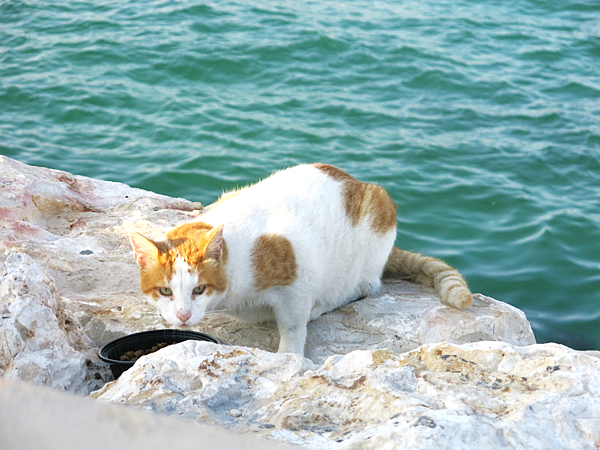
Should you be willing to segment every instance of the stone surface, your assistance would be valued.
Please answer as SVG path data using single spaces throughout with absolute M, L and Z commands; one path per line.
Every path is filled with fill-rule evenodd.
M 364 299 L 339 308 L 310 323 L 308 328 L 307 349 L 306 355 L 315 362 L 321 363 L 328 357 L 337 354 L 345 354 L 355 350 L 387 348 L 397 352 L 404 352 L 415 348 L 422 344 L 446 341 L 456 343 L 464 343 L 491 340 L 499 340 L 517 345 L 526 345 L 535 343 L 531 328 L 523 312 L 511 306 L 480 294 L 475 294 L 473 306 L 465 311 L 461 311 L 442 305 L 433 290 L 411 283 L 389 280 L 384 283 L 380 293 L 376 296 Z
M 0 377 L 0 449 L 5 450 L 36 450 L 45 449 L 78 450 L 86 449 L 101 450 L 130 450 L 134 449 L 153 450 L 175 449 L 180 450 L 224 449 L 247 450 L 285 450 L 293 447 L 247 435 L 238 435 L 229 431 L 174 417 L 168 417 L 110 404 L 101 403 L 89 398 L 82 398 L 62 392 Z
M 55 284 L 27 254 L 13 253 L 0 267 L 2 274 L 0 281 L 0 375 L 83 394 L 100 387 L 104 384 L 102 374 L 108 379 L 106 368 L 93 363 L 96 349 L 92 342 L 75 327 L 75 322 L 69 313 L 64 309 Z
M 554 344 L 520 347 L 500 342 L 483 342 L 459 345 L 443 343 L 425 345 L 403 354 L 385 350 L 364 350 L 330 358 L 321 366 L 295 355 L 270 353 L 257 349 L 218 346 L 214 344 L 188 341 L 144 357 L 118 380 L 92 395 L 100 400 L 131 405 L 171 415 L 177 415 L 312 448 L 329 449 L 437 449 L 441 448 L 480 449 L 550 449 L 591 449 L 600 447 L 600 358 Z

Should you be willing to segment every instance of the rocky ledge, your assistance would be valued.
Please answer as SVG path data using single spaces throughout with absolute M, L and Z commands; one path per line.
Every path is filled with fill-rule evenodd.
M 285 442 L 319 448 L 600 448 L 600 354 L 579 352 L 553 344 L 537 345 L 524 314 L 511 306 L 476 293 L 473 307 L 461 312 L 441 305 L 432 290 L 401 281 L 386 282 L 380 294 L 345 306 L 310 323 L 306 359 L 293 355 L 273 354 L 278 338 L 273 324 L 251 325 L 217 314 L 192 328 L 218 337 L 226 346 L 187 341 L 142 358 L 116 382 L 97 356 L 97 348 L 120 335 L 168 326 L 139 294 L 137 272 L 126 234 L 133 229 L 157 238 L 170 227 L 202 217 L 201 204 L 162 196 L 116 183 L 95 180 L 48 169 L 28 166 L 0 156 L 0 375 L 85 395 L 100 388 L 92 396 L 102 400 L 131 405 L 161 413 L 184 417 Z
M 520 347 L 500 342 L 482 342 L 459 345 L 445 343 L 427 344 L 401 354 L 388 350 L 364 350 L 330 358 L 320 366 L 293 354 L 276 354 L 245 347 L 225 347 L 212 344 L 188 341 L 144 358 L 117 381 L 92 395 L 102 400 L 141 407 L 167 414 L 173 414 L 316 449 L 446 449 L 526 449 L 596 448 L 600 442 L 600 363 L 598 359 L 555 344 Z

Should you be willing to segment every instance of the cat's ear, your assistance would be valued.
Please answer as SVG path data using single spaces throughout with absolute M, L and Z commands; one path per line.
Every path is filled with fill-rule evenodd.
M 223 238 L 223 225 L 220 225 L 212 230 L 209 235 L 209 239 L 204 251 L 205 258 L 210 259 L 218 260 L 222 256 L 224 243 Z
M 142 268 L 146 267 L 151 264 L 158 262 L 159 250 L 155 243 L 137 232 L 133 232 L 129 234 L 131 246 L 132 246 L 137 264 Z

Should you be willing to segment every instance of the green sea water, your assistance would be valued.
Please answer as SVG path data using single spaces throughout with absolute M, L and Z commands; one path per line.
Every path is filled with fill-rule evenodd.
M 600 348 L 600 2 L 596 0 L 481 0 L 213 1 L 66 0 L 62 2 L 0 0 L 0 153 L 27 163 L 113 181 L 209 204 L 224 190 L 259 180 L 275 170 L 298 163 L 318 161 L 337 165 L 362 180 L 379 183 L 389 191 L 400 209 L 397 246 L 446 259 L 466 276 L 472 289 L 524 309 L 540 342 L 555 341 L 581 349 Z

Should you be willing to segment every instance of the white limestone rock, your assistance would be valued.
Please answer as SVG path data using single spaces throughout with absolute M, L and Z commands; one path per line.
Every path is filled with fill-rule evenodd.
M 306 355 L 315 362 L 322 363 L 328 357 L 337 354 L 345 354 L 355 350 L 387 348 L 399 353 L 414 349 L 420 345 L 445 341 L 459 344 L 479 341 L 498 340 L 517 345 L 527 345 L 534 344 L 535 340 L 529 323 L 523 312 L 509 305 L 479 294 L 475 294 L 473 306 L 466 310 L 462 311 L 442 305 L 433 289 L 401 281 L 387 280 L 379 294 L 339 308 L 309 324 Z
M 96 367 L 92 362 L 95 346 L 77 330 L 75 320 L 64 310 L 55 284 L 27 254 L 14 253 L 1 265 L 0 292 L 0 375 L 11 378 L 85 394 L 104 385 L 101 372 L 105 372 L 105 380 L 108 376 L 104 367 Z
M 135 406 L 171 415 L 182 416 L 267 437 L 279 441 L 323 449 L 541 449 L 556 448 L 591 449 L 600 447 L 600 358 L 553 344 L 520 347 L 500 342 L 483 342 L 459 345 L 443 343 L 425 345 L 403 354 L 385 350 L 364 350 L 330 358 L 321 366 L 295 355 L 267 353 L 261 350 L 187 341 L 142 358 L 115 382 L 92 395 L 101 400 Z

